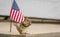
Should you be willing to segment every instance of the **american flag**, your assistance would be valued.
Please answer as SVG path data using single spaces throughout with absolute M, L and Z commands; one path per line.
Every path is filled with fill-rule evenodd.
M 10 13 L 10 19 L 19 23 L 23 22 L 25 20 L 24 16 L 20 10 L 15 0 L 14 0 L 12 6 Z

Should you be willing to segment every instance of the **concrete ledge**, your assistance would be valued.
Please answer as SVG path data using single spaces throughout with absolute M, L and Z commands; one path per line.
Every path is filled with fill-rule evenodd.
M 57 33 L 48 33 L 40 34 L 36 34 L 26 35 L 26 37 L 60 37 L 60 32 L 55 32 Z
M 60 37 L 60 24 L 44 24 L 42 23 L 38 24 L 34 24 L 34 23 L 27 29 L 26 30 L 27 33 L 31 33 L 30 34 L 24 35 L 19 35 L 19 34 L 16 29 L 14 25 L 14 23 L 12 23 L 12 32 L 9 32 L 10 27 L 10 23 L 8 22 L 0 22 L 0 37 Z
M 0 34 L 0 37 L 26 37 L 26 35 L 16 35 L 4 34 Z
M 37 34 L 33 34 L 21 35 L 16 35 L 4 34 L 0 34 L 0 37 L 60 37 L 60 32 L 56 32 L 54 33 L 49 33 Z

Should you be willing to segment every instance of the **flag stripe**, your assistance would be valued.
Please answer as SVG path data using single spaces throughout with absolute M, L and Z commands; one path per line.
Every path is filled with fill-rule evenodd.
M 17 12 L 16 13 L 16 9 L 13 14 L 13 17 L 12 18 L 14 19 Z
M 18 13 L 17 11 L 15 18 L 15 22 L 18 14 Z
M 18 23 L 19 13 L 21 12 L 17 11 L 18 13 L 16 20 Z
M 11 19 L 12 19 L 14 11 L 14 9 L 12 9 L 11 12 L 11 17 L 10 15 Z
M 19 17 L 20 18 L 21 18 L 21 12 Z M 18 21 L 20 24 L 20 20 L 19 18 Z
M 14 19 L 15 19 L 17 12 L 17 10 L 14 17 Z
M 23 20 L 23 15 L 21 20 Z M 21 21 L 22 22 L 22 21 Z
M 18 14 L 17 22 L 19 22 L 20 15 L 21 13 Z
M 22 16 L 20 16 L 19 24 L 21 22 Z M 23 13 L 19 14 L 22 15 L 22 14 Z

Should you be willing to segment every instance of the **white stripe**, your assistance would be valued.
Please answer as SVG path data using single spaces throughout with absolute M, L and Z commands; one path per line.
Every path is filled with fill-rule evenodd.
M 18 21 L 19 21 L 20 24 L 21 22 L 20 23 L 21 20 L 21 15 L 22 13 L 20 11 L 20 16 Z
M 15 21 L 16 21 L 18 14 L 18 12 L 17 12 L 15 17 Z
M 18 23 L 20 18 L 21 13 L 22 12 L 17 11 L 19 12 L 19 15 L 17 21 Z
M 22 13 L 21 16 L 19 23 L 21 23 L 22 19 Z
M 13 8 L 11 14 L 10 18 L 12 19 L 12 15 L 13 15 L 14 10 Z
M 21 22 L 20 23 L 24 21 L 24 19 L 25 19 L 23 15 L 21 13 Z
M 11 19 L 14 19 L 16 13 L 16 9 L 14 12 L 13 18 Z
M 23 16 L 20 16 L 19 24 L 20 22 L 21 24 L 21 17 Z

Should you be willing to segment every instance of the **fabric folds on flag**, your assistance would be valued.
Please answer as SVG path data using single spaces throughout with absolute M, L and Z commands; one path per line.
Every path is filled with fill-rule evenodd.
M 12 6 L 10 13 L 10 19 L 16 22 L 20 23 L 24 21 L 25 20 L 24 16 L 20 10 L 15 0 L 14 0 Z

